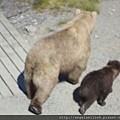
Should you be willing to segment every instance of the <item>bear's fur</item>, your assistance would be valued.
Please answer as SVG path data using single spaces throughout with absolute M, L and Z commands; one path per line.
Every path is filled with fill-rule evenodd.
M 58 81 L 58 77 L 60 73 L 68 76 L 68 81 L 74 84 L 78 83 L 78 81 L 79 77 L 84 70 L 85 70 L 87 62 L 89 57 L 90 51 L 90 34 L 94 28 L 95 24 L 95 22 L 96 12 L 87 12 L 79 10 L 77 10 L 76 15 L 73 19 L 66 24 L 62 29 L 55 33 L 36 42 L 33 47 L 32 47 L 28 53 L 25 64 L 24 77 L 25 82 L 27 91 L 28 99 L 32 99 L 30 107 L 30 111 L 31 111 L 37 114 L 41 113 L 41 106 L 45 101 Z
M 81 83 L 81 85 L 79 89 L 79 95 L 80 99 L 79 104 L 81 106 L 80 109 L 80 113 L 83 114 L 84 114 L 87 109 L 92 105 L 95 100 L 97 100 L 98 104 L 102 106 L 104 106 L 106 104 L 104 100 L 105 100 L 108 95 L 108 94 L 112 92 L 112 85 L 114 80 L 118 75 L 120 71 L 120 62 L 115 60 L 113 61 L 109 61 L 106 67 L 103 67 L 102 69 L 95 71 L 91 72 L 87 75 L 85 77 Z

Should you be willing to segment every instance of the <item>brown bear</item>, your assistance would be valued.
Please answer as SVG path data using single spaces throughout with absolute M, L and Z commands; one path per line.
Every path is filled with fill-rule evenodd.
M 80 109 L 80 113 L 83 114 L 84 114 L 87 109 L 93 104 L 96 99 L 97 101 L 97 103 L 102 106 L 104 106 L 106 104 L 104 100 L 105 100 L 108 95 L 108 94 L 112 92 L 112 85 L 114 80 L 118 75 L 120 71 L 120 62 L 115 60 L 113 61 L 109 61 L 107 65 L 108 66 L 106 66 L 99 70 L 91 72 L 87 75 L 85 77 L 81 83 L 81 85 L 79 89 L 79 99 L 80 97 L 79 105 L 81 106 Z
M 44 103 L 58 81 L 58 77 L 60 73 L 65 75 L 68 76 L 68 81 L 74 84 L 78 83 L 79 77 L 82 73 L 85 70 L 90 53 L 90 34 L 93 30 L 95 26 L 95 24 L 96 12 L 92 12 L 82 11 L 78 9 L 74 18 L 70 21 L 60 30 L 51 35 L 46 37 L 41 40 L 37 41 L 28 53 L 25 64 L 24 77 L 27 93 L 28 98 L 31 99 L 31 103 L 29 108 L 31 112 L 35 113 L 36 114 L 40 114 L 42 110 L 41 106 Z

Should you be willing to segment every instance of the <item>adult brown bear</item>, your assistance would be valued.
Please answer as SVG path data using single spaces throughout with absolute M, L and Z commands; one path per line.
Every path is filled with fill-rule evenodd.
M 28 98 L 32 100 L 30 106 L 30 111 L 34 112 L 36 114 L 40 114 L 42 110 L 41 106 L 45 101 L 58 81 L 58 77 L 60 73 L 65 74 L 68 76 L 68 81 L 74 84 L 78 83 L 79 78 L 82 72 L 85 70 L 90 53 L 90 34 L 93 30 L 95 26 L 95 24 L 96 12 L 90 12 L 82 11 L 78 9 L 76 12 L 76 16 L 70 21 L 60 30 L 49 36 L 42 39 L 35 43 L 28 53 L 25 64 L 24 77 L 25 82 L 27 91 Z

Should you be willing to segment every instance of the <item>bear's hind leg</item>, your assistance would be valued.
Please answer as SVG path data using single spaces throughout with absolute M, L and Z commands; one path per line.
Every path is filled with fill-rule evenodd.
M 78 105 L 81 106 L 83 105 L 84 101 L 82 98 L 79 98 L 79 100 Z
M 68 78 L 68 82 L 72 83 L 73 84 L 77 84 L 79 82 L 79 78 L 84 70 L 86 69 L 87 61 L 88 61 L 88 57 L 90 55 L 86 55 L 88 56 L 84 58 L 84 60 L 79 60 L 77 64 L 75 66 L 73 70 L 69 73 Z
M 83 116 L 84 114 L 89 107 L 94 103 L 95 99 L 94 97 L 92 98 L 90 98 L 83 103 L 79 110 L 79 111 Z
M 58 76 L 55 75 L 56 77 L 51 76 L 53 77 L 48 76 L 50 77 L 46 76 L 47 77 L 43 76 L 39 77 L 36 75 L 34 75 L 34 84 L 36 87 L 35 95 L 34 96 L 29 107 L 29 111 L 30 111 L 35 114 L 37 114 L 37 115 L 42 113 L 42 104 L 46 101 L 50 94 L 53 89 L 57 83 L 58 81 Z
M 30 73 L 25 71 L 24 74 L 24 80 L 26 88 L 27 95 L 28 99 L 32 99 L 34 93 L 34 89 L 35 90 L 33 85 L 32 82 L 32 78 L 31 74 L 27 74 Z
M 37 115 L 42 113 L 41 100 L 40 98 L 42 98 L 40 89 L 38 89 L 35 94 L 34 98 L 33 98 L 29 107 L 29 111 L 35 114 L 37 114 Z
M 57 79 L 53 80 L 56 82 L 51 84 L 47 83 L 47 80 L 45 84 L 47 85 L 45 87 L 44 84 L 38 87 L 37 88 L 36 92 L 33 99 L 32 99 L 31 103 L 29 107 L 29 109 L 32 113 L 37 114 L 37 115 L 42 113 L 42 105 L 46 100 L 49 96 L 51 92 L 57 83 L 59 81 Z
M 27 93 L 27 97 L 28 99 L 32 99 L 32 98 L 31 85 L 30 81 L 28 82 L 29 81 L 25 81 L 26 89 Z

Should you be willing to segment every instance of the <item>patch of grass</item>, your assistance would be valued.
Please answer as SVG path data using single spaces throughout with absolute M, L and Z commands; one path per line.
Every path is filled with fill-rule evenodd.
M 58 25 L 62 25 L 67 23 L 69 20 L 65 19 L 67 20 L 63 20 L 59 22 L 58 21 Z
M 0 0 L 0 8 L 2 9 L 6 8 L 5 7 L 2 2 L 4 1 Z
M 99 12 L 99 10 L 98 6 L 99 0 L 34 0 L 34 8 L 38 10 L 43 9 L 49 8 L 52 9 L 60 9 L 62 5 L 63 6 L 66 6 L 74 8 L 79 8 L 83 10 L 90 11 L 94 11 Z
M 55 30 L 51 28 L 47 27 L 49 28 L 47 28 L 49 32 L 54 32 Z
M 99 0 L 84 0 L 80 2 L 82 3 L 78 5 L 81 5 L 79 7 L 84 10 L 89 11 L 93 12 L 91 11 L 97 11 L 95 12 L 99 13 L 99 9 L 98 6 Z
M 2 2 L 2 0 L 0 0 L 0 5 Z

